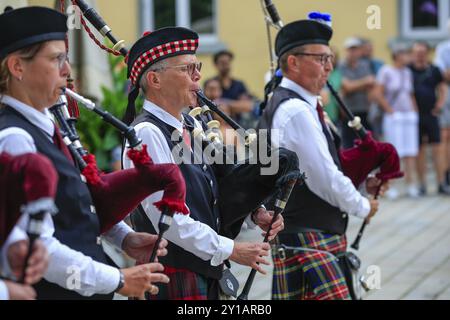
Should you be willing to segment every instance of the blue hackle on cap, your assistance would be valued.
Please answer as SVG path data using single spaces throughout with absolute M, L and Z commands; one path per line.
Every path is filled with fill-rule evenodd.
M 279 69 L 275 72 L 275 76 L 281 78 L 279 77 L 283 77 L 283 74 L 281 69 Z
M 312 12 L 308 14 L 308 19 L 317 21 L 318 22 L 323 23 L 331 27 L 332 25 L 332 17 L 331 15 L 327 13 L 316 12 Z

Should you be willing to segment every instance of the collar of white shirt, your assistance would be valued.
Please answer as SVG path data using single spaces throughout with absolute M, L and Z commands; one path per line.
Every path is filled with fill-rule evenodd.
M 8 105 L 21 114 L 34 125 L 42 130 L 52 138 L 54 134 L 54 123 L 51 119 L 50 113 L 46 108 L 44 112 L 40 112 L 32 107 L 31 107 L 12 97 L 7 95 L 2 95 L 0 101 L 4 104 Z
M 317 104 L 318 97 L 305 89 L 293 81 L 285 77 L 281 81 L 280 86 L 284 88 L 289 89 L 295 92 L 305 99 L 309 106 L 314 111 L 313 115 L 315 112 Z
M 167 112 L 163 109 L 152 102 L 145 100 L 144 102 L 143 109 L 152 114 L 165 123 L 173 127 L 178 130 L 182 135 L 183 132 L 183 123 L 180 121 L 175 117 Z

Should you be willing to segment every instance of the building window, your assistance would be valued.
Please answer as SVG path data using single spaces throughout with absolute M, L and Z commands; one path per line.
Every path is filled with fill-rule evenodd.
M 214 51 L 207 48 L 214 48 L 219 43 L 217 33 L 217 16 L 216 11 L 217 0 L 140 0 L 141 20 L 141 31 L 155 30 L 167 26 L 179 26 L 189 28 L 200 34 L 200 50 L 203 46 L 204 51 Z
M 211 0 L 190 0 L 190 11 L 191 15 L 190 20 L 190 24 L 191 28 L 200 34 L 216 34 L 215 13 L 215 1 Z
M 401 28 L 401 36 L 407 39 L 439 39 L 444 38 L 448 35 L 447 22 L 450 16 L 450 5 L 448 0 L 401 0 L 400 13 L 402 23 Z
M 175 6 L 176 0 L 153 0 L 153 4 L 151 4 L 153 8 L 152 12 L 158 13 L 152 17 L 154 26 L 149 30 L 153 30 L 168 26 L 172 26 L 176 25 L 176 21 Z

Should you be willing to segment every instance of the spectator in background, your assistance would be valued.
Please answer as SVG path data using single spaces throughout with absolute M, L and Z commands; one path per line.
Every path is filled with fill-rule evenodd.
M 368 118 L 367 120 L 371 126 L 373 134 L 376 139 L 380 139 L 382 136 L 382 123 L 383 113 L 381 107 L 374 101 L 375 99 L 374 95 L 375 91 L 373 88 L 369 93 L 369 99 L 371 103 L 369 107 Z M 362 49 L 362 59 L 368 63 L 372 74 L 376 77 L 379 71 L 384 64 L 382 60 L 374 58 L 373 51 L 373 45 L 370 39 L 365 38 L 361 38 L 362 44 L 361 51 Z
M 222 89 L 220 83 L 217 79 L 213 78 L 208 80 L 204 82 L 203 89 L 205 94 L 207 98 L 215 102 L 219 107 L 225 114 L 230 115 L 230 107 L 221 100 L 222 93 Z M 214 118 L 220 122 L 220 128 L 224 143 L 224 144 L 228 145 L 232 144 L 233 145 L 237 145 L 237 138 L 235 132 L 228 123 L 223 120 L 220 116 L 214 114 Z
M 111 171 L 118 171 L 122 169 L 121 167 L 122 147 L 123 146 L 119 145 L 112 149 L 110 154 L 111 158 L 110 167 L 111 167 Z
M 379 71 L 384 64 L 385 63 L 381 60 L 373 57 L 373 45 L 370 39 L 365 38 L 361 38 L 361 58 L 369 63 L 369 66 L 371 70 L 372 74 L 377 75 Z
M 324 109 L 328 115 L 330 119 L 334 124 L 339 126 L 340 114 L 340 108 L 337 102 L 331 94 L 326 86 L 321 92 L 322 100 L 324 105 Z M 332 87 L 338 92 L 340 92 L 342 84 L 342 75 L 341 70 L 337 67 L 337 63 L 339 60 L 338 54 L 336 48 L 330 47 L 334 57 L 332 61 L 333 65 L 333 70 L 330 74 L 328 80 Z
M 217 70 L 218 74 L 214 79 L 218 80 L 222 89 L 222 100 L 229 108 L 230 114 L 232 118 L 242 125 L 243 125 L 243 116 L 252 112 L 254 108 L 255 104 L 244 83 L 243 82 L 232 77 L 232 63 L 234 56 L 232 52 L 224 50 L 219 52 L 214 55 L 213 60 L 215 66 Z
M 450 187 L 450 95 L 449 93 L 440 118 L 441 131 L 442 135 L 444 164 L 446 180 L 446 184 Z M 444 79 L 447 84 L 449 90 L 450 88 L 450 39 L 439 44 L 436 49 L 435 63 L 440 69 L 443 74 Z M 450 33 L 450 19 L 448 23 L 449 35 Z
M 373 75 L 368 62 L 362 58 L 362 41 L 354 36 L 346 40 L 344 46 L 346 50 L 346 55 L 345 60 L 340 67 L 343 79 L 342 82 L 342 86 L 343 100 L 355 116 L 360 117 L 365 128 L 372 130 L 367 120 L 370 102 L 369 99 L 369 94 L 375 85 L 375 76 Z M 348 148 L 352 147 L 356 136 L 353 130 L 346 125 L 343 125 L 342 135 L 344 148 Z
M 429 56 L 430 48 L 426 42 L 417 42 L 413 44 L 412 53 L 413 63 L 409 66 L 413 75 L 415 96 L 419 112 L 419 141 L 420 147 L 417 165 L 417 169 L 420 185 L 419 191 L 421 195 L 426 195 L 426 184 L 425 180 L 426 172 L 426 145 L 431 143 L 439 194 L 450 194 L 450 190 L 445 184 L 445 175 L 443 163 L 441 139 L 439 121 L 438 117 L 444 106 L 447 96 L 447 88 L 439 68 L 429 62 Z
M 406 182 L 407 184 L 407 193 L 410 197 L 415 198 L 419 196 L 419 192 L 414 183 L 413 177 L 418 153 L 418 121 L 417 106 L 415 100 L 413 89 L 413 79 L 411 70 L 407 67 L 410 61 L 409 50 L 404 46 L 398 45 L 392 51 L 393 65 L 386 65 L 381 68 L 377 77 L 376 97 L 379 104 L 385 112 L 383 120 L 383 133 L 386 141 L 393 144 L 396 148 L 400 157 L 403 161 Z M 397 198 L 399 194 L 395 188 L 390 188 L 386 195 L 392 199 Z

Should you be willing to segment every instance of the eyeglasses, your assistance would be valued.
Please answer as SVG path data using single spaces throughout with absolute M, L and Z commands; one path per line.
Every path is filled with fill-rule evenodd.
M 60 54 L 59 54 L 54 58 L 55 60 L 56 58 L 59 69 L 62 69 L 64 66 L 65 62 L 69 61 L 68 60 L 68 53 L 62 53 Z
M 332 54 L 324 54 L 306 53 L 296 53 L 295 56 L 299 55 L 306 56 L 310 56 L 317 57 L 320 59 L 318 60 L 323 66 L 329 62 L 333 63 L 335 56 Z
M 201 72 L 202 66 L 202 62 L 197 62 L 199 63 L 194 63 L 179 65 L 162 67 L 154 70 L 152 71 L 159 71 L 161 70 L 173 68 L 174 69 L 179 69 L 184 72 L 185 72 L 192 78 L 194 75 L 195 71 Z
M 64 52 L 65 53 L 61 53 L 55 56 L 36 55 L 30 58 L 25 58 L 26 60 L 30 60 L 36 57 L 41 57 L 48 58 L 53 61 L 55 61 L 57 65 L 60 70 L 64 67 L 65 62 L 68 61 L 68 53 Z
M 55 61 L 57 65 L 60 70 L 63 69 L 65 62 L 68 61 L 68 53 L 64 52 L 65 53 L 61 53 L 55 56 L 42 56 L 45 57 L 50 58 L 51 61 Z

